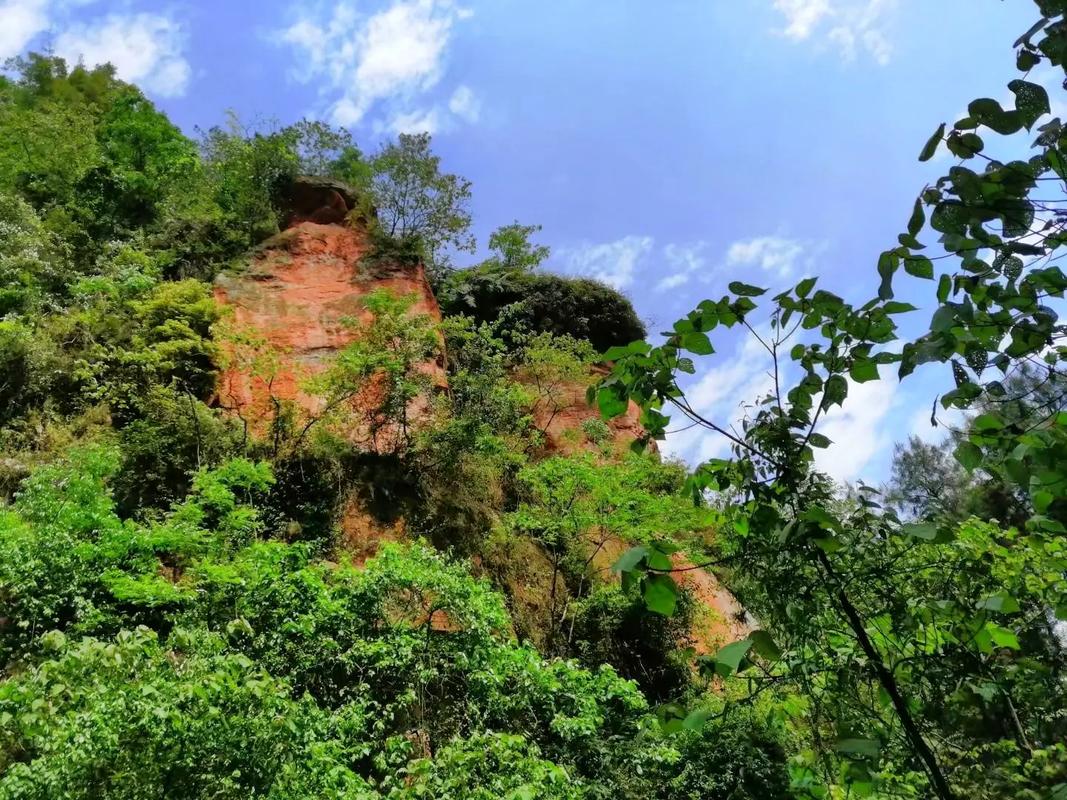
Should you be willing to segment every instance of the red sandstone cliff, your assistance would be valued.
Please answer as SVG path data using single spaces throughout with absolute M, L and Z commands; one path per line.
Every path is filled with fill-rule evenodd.
M 323 371 L 333 356 L 360 337 L 373 318 L 362 302 L 373 291 L 384 288 L 396 294 L 416 297 L 409 313 L 426 315 L 437 322 L 442 317 L 422 265 L 370 270 L 360 265 L 372 247 L 364 224 L 352 219 L 353 197 L 343 185 L 317 179 L 298 179 L 288 193 L 287 228 L 252 252 L 246 269 L 222 274 L 214 286 L 217 300 L 230 311 L 230 336 L 222 341 L 228 358 L 220 376 L 217 394 L 219 404 L 240 416 L 254 433 L 263 433 L 282 402 L 291 403 L 297 411 L 309 416 L 320 412 L 323 400 L 306 390 L 307 379 Z M 544 433 L 544 454 L 566 454 L 587 448 L 608 458 L 623 454 L 642 432 L 635 404 L 625 414 L 606 423 L 607 441 L 594 442 L 585 428 L 601 416 L 586 400 L 586 388 L 598 375 L 594 369 L 588 381 L 561 385 L 548 402 L 539 402 L 533 409 L 534 424 Z M 697 618 L 693 637 L 701 653 L 746 634 L 736 603 L 709 572 L 689 571 L 681 573 L 679 583 L 690 590 L 704 610 Z M 364 509 L 357 494 L 347 497 L 339 514 L 340 544 L 358 564 L 372 556 L 382 542 L 402 540 L 406 536 L 403 518 L 382 524 Z M 536 618 L 543 612 L 547 559 L 533 542 L 522 542 L 524 568 L 506 582 L 512 601 Z M 609 567 L 628 546 L 622 541 L 602 543 L 593 563 L 605 580 L 616 580 Z M 447 385 L 443 358 L 425 363 L 422 368 L 438 388 Z
M 248 421 L 253 430 L 273 416 L 275 403 L 289 401 L 310 415 L 320 411 L 323 400 L 305 391 L 306 380 L 323 370 L 331 357 L 356 339 L 373 318 L 362 302 L 371 291 L 384 288 L 399 296 L 415 295 L 410 314 L 424 314 L 439 322 L 440 312 L 421 264 L 369 271 L 361 267 L 361 260 L 371 250 L 365 226 L 347 221 L 348 200 L 338 191 L 298 183 L 289 227 L 267 241 L 253 253 L 245 270 L 221 274 L 214 285 L 217 300 L 232 311 L 229 341 L 222 342 L 228 358 L 219 381 L 218 403 Z M 423 365 L 435 385 L 445 385 L 443 358 Z

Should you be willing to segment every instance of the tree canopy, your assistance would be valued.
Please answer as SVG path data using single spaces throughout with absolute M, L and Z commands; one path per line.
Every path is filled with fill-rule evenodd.
M 368 156 L 347 131 L 313 121 L 247 126 L 235 117 L 190 139 L 110 67 L 72 67 L 47 54 L 16 60 L 0 92 L 0 797 L 547 798 L 1046 799 L 1067 798 L 1067 375 L 1062 303 L 1067 134 L 1034 70 L 1067 66 L 1067 2 L 1035 0 L 1040 20 L 1013 42 L 1018 70 L 1003 100 L 975 99 L 962 119 L 939 125 L 918 158 L 948 152 L 952 164 L 902 212 L 903 232 L 872 260 L 868 291 L 846 299 L 808 276 L 778 295 L 740 280 L 704 300 L 653 341 L 627 298 L 598 282 L 549 274 L 539 226 L 515 222 L 492 233 L 485 260 L 459 269 L 451 261 L 473 250 L 470 182 L 446 171 L 428 136 L 401 136 Z M 217 405 L 218 372 L 238 368 L 271 387 L 282 356 L 260 331 L 240 329 L 216 299 L 210 283 L 285 225 L 284 189 L 298 174 L 343 182 L 361 202 L 340 225 L 364 225 L 371 255 L 352 268 L 381 285 L 361 294 L 353 340 L 322 355 L 322 368 L 298 383 L 303 403 L 278 398 L 254 421 Z M 887 486 L 840 486 L 818 471 L 814 453 L 832 444 L 820 424 L 862 385 L 921 372 L 941 382 L 931 419 L 946 432 L 941 442 L 901 437 Z M 726 328 L 749 335 L 770 357 L 772 383 L 738 425 L 702 415 L 686 391 Z M 728 451 L 691 469 L 649 449 L 681 423 L 725 438 Z M 419 313 L 371 267 L 425 265 L 444 314 Z M 905 283 L 931 315 L 916 337 L 898 322 L 920 309 L 896 297 Z M 721 594 L 740 604 L 727 618 Z

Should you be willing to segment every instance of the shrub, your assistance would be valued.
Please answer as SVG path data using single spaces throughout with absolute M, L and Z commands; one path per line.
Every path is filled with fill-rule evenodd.
M 780 735 L 758 720 L 754 714 L 734 711 L 717 721 L 706 723 L 701 730 L 681 732 L 674 744 L 683 754 L 675 771 L 663 781 L 664 797 L 670 800 L 791 800 L 794 796 L 789 787 L 785 752 Z
M 191 798 L 236 798 L 373 797 L 368 785 L 351 771 L 342 745 L 332 739 L 331 717 L 307 698 L 293 699 L 287 685 L 241 655 L 221 652 L 225 643 L 216 635 L 171 635 L 169 648 L 162 647 L 153 633 L 143 628 L 120 633 L 112 643 L 88 639 L 73 644 L 57 633 L 47 637 L 54 658 L 0 687 L 0 798 L 129 798 L 148 797 Z M 180 641 L 185 647 L 172 649 Z
M 595 280 L 560 276 L 546 273 L 478 267 L 451 273 L 446 278 L 438 294 L 442 310 L 447 315 L 465 314 L 480 322 L 494 322 L 507 311 L 511 328 L 525 327 L 529 332 L 568 335 L 591 342 L 597 353 L 644 338 L 646 331 L 629 300 L 619 292 Z

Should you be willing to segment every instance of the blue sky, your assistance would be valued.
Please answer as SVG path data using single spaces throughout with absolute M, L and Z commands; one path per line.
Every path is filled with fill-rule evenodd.
M 48 45 L 70 61 L 113 62 L 123 78 L 138 83 L 186 132 L 219 123 L 230 108 L 245 120 L 319 117 L 350 127 L 366 151 L 398 131 L 430 129 L 447 168 L 473 180 L 476 230 L 483 244 L 491 229 L 514 220 L 544 225 L 542 240 L 553 247 L 551 269 L 597 276 L 627 292 L 653 331 L 664 328 L 706 296 L 719 296 L 733 278 L 778 288 L 815 274 L 821 285 L 862 303 L 876 290 L 876 254 L 893 243 L 920 188 L 947 166 L 943 160 L 919 165 L 915 155 L 939 121 L 956 119 L 972 97 L 1001 96 L 1014 68 L 1011 42 L 1035 20 L 1031 0 L 401 0 L 334 2 L 100 2 L 92 0 L 0 0 L 0 58 Z M 885 476 L 893 441 L 922 431 L 943 374 L 855 386 L 844 411 L 828 419 L 824 431 L 836 443 L 819 461 L 835 478 L 879 480 Z M 717 355 L 701 360 L 691 392 L 694 404 L 726 422 L 767 383 L 761 349 L 729 335 L 716 341 Z M 669 439 L 666 451 L 694 460 L 724 452 L 719 440 L 691 431 Z M 919 286 L 904 295 L 923 306 L 933 287 Z M 920 311 L 907 324 L 917 331 L 930 312 Z

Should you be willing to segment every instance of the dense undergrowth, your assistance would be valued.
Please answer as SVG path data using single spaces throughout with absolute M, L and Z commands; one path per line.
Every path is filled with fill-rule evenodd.
M 71 68 L 53 57 L 29 56 L 0 82 L 0 797 L 555 798 L 1067 798 L 1067 663 L 1060 624 L 1067 616 L 1064 333 L 1055 309 L 1067 282 L 1050 258 L 1067 242 L 1059 209 L 1029 199 L 1039 180 L 1062 189 L 1067 136 L 1039 85 L 1013 80 L 1016 109 L 978 99 L 951 131 L 941 126 L 922 157 L 944 144 L 961 163 L 921 195 L 897 247 L 881 254 L 878 297 L 856 307 L 807 279 L 771 300 L 769 333 L 755 321 L 763 289 L 735 281 L 721 300 L 705 300 L 653 345 L 627 299 L 603 284 L 548 274 L 536 226 L 506 225 L 490 237 L 488 259 L 460 270 L 450 260 L 473 250 L 468 181 L 442 171 L 427 136 L 404 136 L 367 156 L 346 132 L 315 122 L 245 130 L 235 118 L 190 140 L 110 68 Z M 414 314 L 414 298 L 371 290 L 362 301 L 374 320 L 299 387 L 315 404 L 275 395 L 254 420 L 214 403 L 219 371 L 240 369 L 271 387 L 285 356 L 214 301 L 211 282 L 285 225 L 287 189 L 300 174 L 343 180 L 360 200 L 348 224 L 367 225 L 372 249 L 359 266 L 371 277 L 425 264 L 446 318 Z M 818 420 L 891 363 L 903 378 L 924 363 L 950 364 L 953 385 L 940 399 L 966 419 L 942 444 L 901 444 L 888 487 L 836 487 L 813 468 L 813 450 L 829 446 Z M 715 328 L 738 326 L 757 336 L 774 364 L 775 386 L 734 429 L 704 418 L 688 403 L 680 373 L 694 373 Z M 930 228 L 961 271 L 939 275 L 931 331 L 898 347 L 895 317 L 915 308 L 892 298 L 895 272 L 930 280 L 936 267 L 917 238 Z M 693 470 L 638 450 L 667 431 L 671 415 L 725 436 L 732 451 Z M 1044 22 L 1017 42 L 1021 72 L 1067 53 L 1063 2 L 1040 0 Z M 684 578 L 711 569 L 749 612 L 743 620 L 710 619 L 715 614 Z M 1037 152 L 1027 161 L 985 157 L 981 128 L 1003 135 L 1036 128 Z M 366 561 L 342 530 L 349 510 L 392 539 Z M 586 416 L 561 434 L 552 424 L 588 387 L 605 419 Z M 638 410 L 645 435 L 633 444 L 606 420 Z M 436 387 L 423 365 L 445 363 L 448 389 Z
M 685 471 L 645 457 L 620 458 L 603 423 L 572 432 L 581 457 L 541 460 L 545 437 L 536 420 L 552 418 L 566 390 L 587 384 L 597 349 L 644 335 L 628 301 L 604 286 L 529 272 L 543 259 L 522 225 L 505 228 L 493 242 L 496 261 L 477 268 L 501 294 L 462 300 L 459 287 L 440 290 L 473 313 L 436 322 L 410 314 L 410 300 L 375 291 L 366 300 L 376 322 L 305 388 L 324 400 L 321 414 L 279 401 L 269 422 L 256 427 L 211 405 L 218 369 L 270 370 L 279 356 L 253 331 L 238 330 L 212 296 L 210 281 L 281 224 L 286 181 L 306 172 L 344 179 L 376 203 L 379 266 L 402 264 L 412 250 L 451 288 L 466 280 L 441 261 L 444 247 L 463 247 L 465 184 L 440 172 L 424 137 L 409 137 L 365 158 L 344 133 L 313 122 L 273 130 L 211 129 L 194 143 L 108 68 L 68 70 L 60 60 L 33 55 L 0 84 L 0 307 L 1 487 L 7 504 L 0 515 L 0 797 L 587 797 L 704 796 L 707 791 L 783 797 L 787 783 L 782 725 L 740 709 L 707 730 L 665 734 L 654 703 L 697 691 L 682 652 L 687 618 L 648 618 L 636 589 L 624 590 L 591 567 L 588 528 L 631 543 L 657 537 L 661 520 L 702 548 L 710 520 L 679 495 Z M 338 536 L 338 515 L 353 496 L 378 521 L 405 519 L 408 543 L 384 546 L 367 564 L 355 567 Z M 439 349 L 444 334 L 451 386 L 417 422 L 405 417 L 412 399 L 429 392 L 418 366 Z M 440 199 L 428 228 L 418 228 L 389 197 L 423 169 L 424 195 Z M 523 608 L 508 591 L 524 568 L 517 546 L 553 572 Z M 367 439 L 356 444 L 338 432 L 359 423 L 347 402 L 371 380 L 386 388 L 366 417 Z

